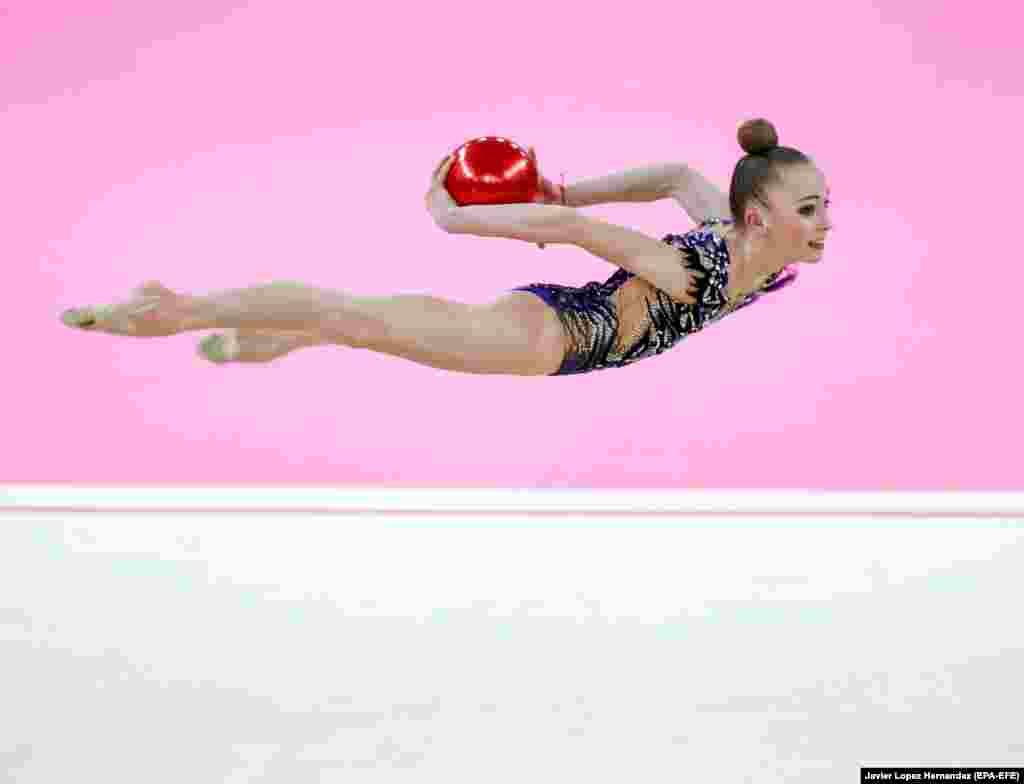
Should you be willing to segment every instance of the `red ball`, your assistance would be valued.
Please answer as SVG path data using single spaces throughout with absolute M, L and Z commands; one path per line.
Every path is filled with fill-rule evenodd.
M 529 152 L 510 140 L 502 137 L 485 136 L 472 139 L 455 150 L 455 157 L 445 181 L 445 188 L 459 206 L 528 203 L 533 202 L 540 192 L 540 176 L 536 165 Z

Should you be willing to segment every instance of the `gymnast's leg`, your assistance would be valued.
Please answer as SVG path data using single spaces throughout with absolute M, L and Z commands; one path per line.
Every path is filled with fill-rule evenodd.
M 212 361 L 268 361 L 300 348 L 332 344 L 381 352 L 440 369 L 479 374 L 545 375 L 555 373 L 561 364 L 567 346 L 565 332 L 555 311 L 533 294 L 513 291 L 491 304 L 477 305 L 459 303 L 431 296 L 362 297 L 292 282 L 281 282 L 195 296 L 177 294 L 155 281 L 137 288 L 126 304 L 70 310 L 63 313 L 64 324 L 88 330 L 135 336 L 166 336 L 184 331 L 220 328 L 227 331 L 202 341 L 199 352 Z
M 384 353 L 435 368 L 477 374 L 550 375 L 559 369 L 566 350 L 565 332 L 555 312 L 538 297 L 525 292 L 512 292 L 487 305 L 464 304 L 431 296 L 403 295 L 384 297 L 362 297 L 341 295 L 342 303 L 328 322 L 310 333 L 265 332 L 244 327 L 209 337 L 200 344 L 200 354 L 214 362 L 267 362 L 298 349 L 332 344 Z

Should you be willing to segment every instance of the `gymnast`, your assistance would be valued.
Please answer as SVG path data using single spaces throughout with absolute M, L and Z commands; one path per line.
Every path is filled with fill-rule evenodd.
M 427 295 L 369 297 L 287 281 L 198 295 L 179 294 L 154 281 L 143 284 L 124 303 L 65 310 L 62 323 L 81 330 L 144 337 L 167 336 L 190 330 L 224 330 L 199 342 L 199 355 L 215 363 L 270 361 L 302 348 L 332 344 L 377 351 L 436 368 L 475 374 L 564 375 L 623 366 L 670 349 L 684 337 L 793 282 L 797 263 L 819 263 L 831 224 L 825 176 L 804 153 L 779 145 L 773 124 L 760 119 L 742 123 L 737 137 L 746 154 L 735 167 L 728 197 L 686 163 L 658 164 L 558 187 L 542 175 L 541 194 L 535 203 L 457 206 L 443 186 L 453 155 L 437 166 L 424 202 L 437 227 L 448 233 L 514 239 L 539 245 L 572 243 L 618 268 L 607 280 L 578 287 L 538 283 L 510 290 L 489 304 L 464 304 Z M 576 208 L 611 202 L 648 202 L 665 198 L 674 198 L 698 227 L 684 234 L 669 234 L 660 239 L 581 214 Z

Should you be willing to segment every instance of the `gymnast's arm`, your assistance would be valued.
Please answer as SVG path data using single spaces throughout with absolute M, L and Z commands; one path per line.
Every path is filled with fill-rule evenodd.
M 699 224 L 712 218 L 730 219 L 731 211 L 728 197 L 698 171 L 690 167 L 686 167 L 677 179 L 669 194 L 687 213 L 693 222 Z
M 689 169 L 684 163 L 668 162 L 633 168 L 600 177 L 583 180 L 567 184 L 565 192 L 567 207 L 583 207 L 610 203 L 633 202 L 649 202 L 668 198 L 683 186 Z
M 451 208 L 434 219 L 448 233 L 516 239 L 532 243 L 576 245 L 605 260 L 642 278 L 681 302 L 692 304 L 697 301 L 688 292 L 702 274 L 682 267 L 678 250 L 670 245 L 632 229 L 589 217 L 570 207 L 542 204 L 509 204 L 505 205 L 473 205 Z
M 427 197 L 427 205 L 438 226 L 451 233 L 501 237 L 546 244 L 555 244 L 574 241 L 566 230 L 579 221 L 574 218 L 575 208 L 616 202 L 647 202 L 673 197 L 687 205 L 692 203 L 694 214 L 707 211 L 708 206 L 717 207 L 712 186 L 690 167 L 683 163 L 673 162 L 648 165 L 573 183 L 565 188 L 565 204 L 527 204 L 457 207 L 441 184 L 447 170 L 443 161 L 435 175 L 434 187 Z M 719 192 L 719 203 L 724 199 Z
M 601 177 L 568 184 L 565 191 L 566 204 L 571 207 L 582 207 L 615 202 L 649 202 L 672 197 L 687 213 L 693 222 L 698 224 L 713 218 L 728 219 L 731 213 L 728 197 L 696 169 L 682 162 L 669 162 L 635 168 Z
M 681 301 L 688 302 L 694 273 L 680 274 L 678 251 L 658 240 L 631 229 L 588 218 L 577 212 L 575 200 L 568 206 L 549 204 L 468 205 L 459 207 L 443 187 L 444 177 L 453 160 L 449 157 L 436 169 L 431 189 L 426 196 L 427 207 L 438 226 L 448 233 L 516 239 L 533 243 L 577 245 L 606 260 L 643 278 Z M 600 203 L 599 199 L 642 200 L 666 197 L 679 188 L 679 178 L 686 171 L 678 163 L 633 170 L 604 178 L 604 185 L 589 185 L 584 194 L 589 203 Z

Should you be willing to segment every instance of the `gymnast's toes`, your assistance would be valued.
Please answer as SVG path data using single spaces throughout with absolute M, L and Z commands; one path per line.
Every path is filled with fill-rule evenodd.
M 93 326 L 96 321 L 95 315 L 90 308 L 73 308 L 64 311 L 61 316 L 61 320 L 66 326 L 74 328 L 87 328 Z

